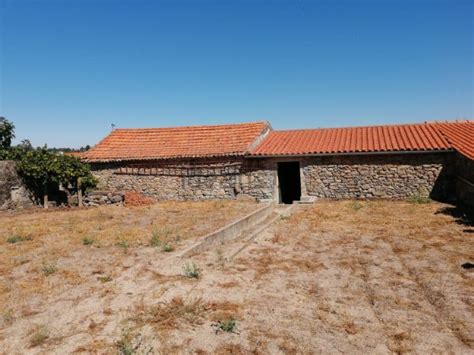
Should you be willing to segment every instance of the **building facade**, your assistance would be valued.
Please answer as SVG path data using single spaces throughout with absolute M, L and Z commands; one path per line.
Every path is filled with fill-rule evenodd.
M 450 198 L 459 190 L 460 180 L 470 183 L 473 178 L 474 149 L 472 158 L 469 151 L 474 141 L 474 121 L 437 124 L 431 123 L 404 125 L 282 131 L 274 131 L 267 122 L 260 122 L 231 125 L 144 129 L 116 129 L 95 147 L 82 155 L 82 159 L 89 162 L 100 182 L 99 188 L 109 190 L 133 190 L 160 200 L 170 199 L 183 200 L 228 199 L 244 197 L 290 203 L 296 200 L 306 200 L 318 198 L 343 199 L 357 198 L 364 199 L 399 199 L 411 197 L 430 197 L 442 200 Z

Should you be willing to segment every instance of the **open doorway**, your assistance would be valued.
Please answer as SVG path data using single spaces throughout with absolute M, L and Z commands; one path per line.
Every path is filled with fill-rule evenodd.
M 290 204 L 296 200 L 300 200 L 301 194 L 300 166 L 299 162 L 282 162 L 278 164 L 278 169 L 279 191 L 280 203 Z

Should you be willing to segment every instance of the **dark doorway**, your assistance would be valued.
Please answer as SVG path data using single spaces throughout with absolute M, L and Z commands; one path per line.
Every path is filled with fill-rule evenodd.
M 278 164 L 279 193 L 280 195 L 280 203 L 290 204 L 296 200 L 300 200 L 301 195 L 301 191 L 300 170 L 299 162 L 282 162 Z

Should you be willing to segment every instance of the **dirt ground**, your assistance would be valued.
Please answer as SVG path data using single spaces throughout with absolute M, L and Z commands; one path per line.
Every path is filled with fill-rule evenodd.
M 224 256 L 233 243 L 183 261 L 178 253 L 197 238 L 256 208 L 257 203 L 229 202 L 164 203 L 139 208 L 107 207 L 86 210 L 0 214 L 0 354 L 26 353 L 173 354 L 216 354 L 369 353 L 474 353 L 474 270 L 462 268 L 463 263 L 474 262 L 474 227 L 451 206 L 437 203 L 340 201 L 294 206 L 290 217 L 283 217 L 258 237 L 234 259 L 228 261 Z

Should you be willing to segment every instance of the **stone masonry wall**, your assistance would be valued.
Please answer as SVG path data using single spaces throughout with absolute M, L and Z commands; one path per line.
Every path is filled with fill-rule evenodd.
M 96 164 L 92 165 L 94 175 L 99 179 L 101 189 L 127 191 L 136 191 L 159 200 L 193 200 L 216 199 L 235 198 L 238 191 L 238 177 L 241 161 L 225 159 L 219 160 L 204 160 L 196 162 L 182 161 L 148 163 L 144 164 L 137 163 L 127 164 L 120 163 L 110 164 Z
M 94 173 L 99 179 L 101 189 L 120 191 L 133 190 L 158 199 L 196 200 L 211 199 L 230 199 L 242 196 L 251 196 L 259 200 L 278 199 L 278 180 L 277 173 L 278 161 L 299 161 L 301 166 L 302 196 L 314 196 L 320 198 L 404 198 L 412 196 L 429 196 L 443 200 L 450 192 L 454 185 L 454 153 L 414 154 L 358 155 L 308 157 L 279 159 L 275 158 L 248 158 L 244 160 L 202 160 L 173 162 L 149 163 L 148 167 L 140 164 L 93 164 Z
M 306 194 L 322 198 L 404 198 L 412 196 L 429 197 L 442 199 L 447 196 L 452 188 L 454 167 L 452 163 L 453 157 L 452 153 L 421 154 L 360 155 L 304 158 L 301 163 L 306 187 Z
M 33 203 L 27 190 L 17 172 L 15 162 L 11 161 L 0 161 L 0 209 L 14 208 L 31 206 Z

